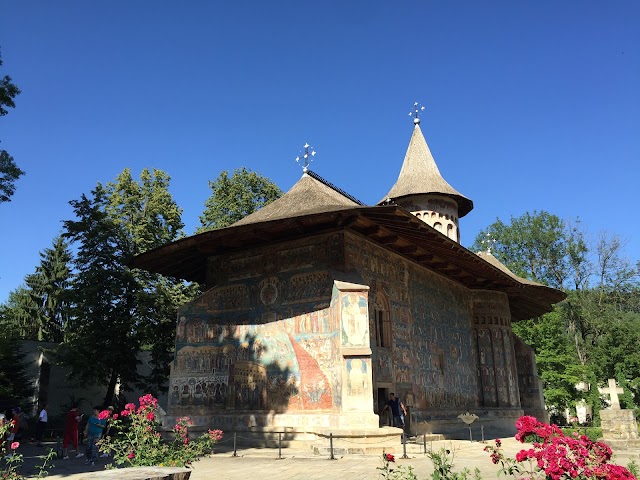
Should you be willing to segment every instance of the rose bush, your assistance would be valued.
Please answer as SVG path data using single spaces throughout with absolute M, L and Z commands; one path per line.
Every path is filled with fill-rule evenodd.
M 9 446 L 9 451 L 6 451 L 5 441 L 4 440 L 12 428 L 14 420 L 0 426 L 0 462 L 4 457 L 4 461 L 0 469 L 0 479 L 5 480 L 26 480 L 26 477 L 19 472 L 23 462 L 23 456 L 17 452 L 21 444 L 14 440 Z M 53 449 L 49 449 L 46 455 L 42 456 L 42 464 L 35 466 L 38 472 L 36 476 L 30 478 L 36 478 L 40 479 L 45 477 L 52 466 L 50 461 L 55 457 L 55 453 Z
M 567 436 L 556 426 L 538 422 L 534 417 L 523 416 L 516 423 L 517 433 L 514 437 L 522 443 L 533 442 L 533 448 L 524 449 L 517 453 L 515 459 L 505 457 L 502 452 L 500 440 L 495 440 L 495 446 L 485 447 L 493 463 L 501 465 L 500 473 L 531 479 L 548 479 L 552 480 L 575 479 L 635 480 L 635 476 L 624 467 L 610 463 L 612 452 L 609 446 L 601 442 L 595 442 L 588 437 L 577 433 Z
M 377 467 L 380 472 L 380 477 L 386 480 L 418 480 L 411 466 L 400 466 L 397 468 L 393 468 L 392 464 L 396 463 L 394 455 L 387 453 L 383 453 L 382 458 L 383 463 L 382 467 Z
M 99 414 L 109 422 L 110 430 L 117 432 L 112 436 L 107 436 L 99 441 L 98 445 L 101 452 L 112 454 L 115 465 L 124 467 L 139 466 L 188 466 L 201 457 L 212 452 L 214 445 L 222 438 L 223 432 L 219 430 L 210 430 L 194 440 L 190 440 L 188 434 L 188 428 L 193 425 L 188 417 L 180 418 L 173 428 L 174 437 L 172 441 L 164 440 L 158 429 L 160 425 L 157 417 L 158 401 L 152 395 L 148 394 L 139 398 L 139 406 L 129 402 L 120 413 L 111 415 L 107 409 Z

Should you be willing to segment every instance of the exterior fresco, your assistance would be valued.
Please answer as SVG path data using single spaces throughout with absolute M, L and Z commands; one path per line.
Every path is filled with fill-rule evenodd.
M 480 364 L 479 377 L 482 390 L 483 405 L 493 407 L 503 407 L 519 408 L 520 404 L 513 338 L 507 297 L 504 293 L 489 291 L 473 291 L 473 306 L 474 326 L 477 339 Z
M 368 299 L 363 295 L 356 292 L 350 292 L 341 298 L 340 307 L 341 305 L 341 334 L 342 346 L 349 347 L 369 347 L 370 339 L 368 321 Z
M 180 309 L 176 337 L 176 352 L 170 377 L 169 415 L 179 415 L 186 413 L 202 415 L 231 412 L 284 412 L 333 411 L 341 406 L 342 371 L 334 360 L 340 349 L 341 330 L 336 309 L 342 307 L 330 306 L 334 276 L 325 268 L 333 264 L 328 251 L 336 248 L 334 239 L 327 235 L 324 239 L 324 253 L 318 249 L 318 241 L 298 242 L 276 253 L 260 250 L 251 255 L 211 259 L 209 267 L 211 275 L 221 281 L 221 286 L 213 288 Z M 349 315 L 361 315 L 357 298 Z M 369 334 L 352 329 L 347 333 Z M 266 266 L 270 275 L 260 275 Z
M 495 291 L 472 291 L 388 251 L 353 232 L 345 231 L 208 259 L 208 278 L 218 284 L 180 310 L 176 334 L 176 352 L 171 372 L 168 414 L 174 416 L 189 414 L 199 422 L 228 429 L 255 426 L 377 428 L 379 422 L 373 411 L 380 389 L 391 389 L 412 407 L 414 422 L 456 416 L 462 411 L 481 408 L 499 408 L 506 412 L 520 408 L 517 369 L 507 296 Z M 391 344 L 377 347 L 375 309 L 386 309 L 391 326 Z
M 415 412 L 426 411 L 467 408 L 479 405 L 475 335 L 473 333 L 469 291 L 463 287 L 415 265 L 399 256 L 385 250 L 354 234 L 347 234 L 345 243 L 346 261 L 347 267 L 355 270 L 371 288 L 371 296 L 381 294 L 388 297 L 392 322 L 393 342 L 392 349 L 373 346 L 374 383 L 393 383 L 395 392 L 403 398 L 411 398 Z M 373 316 L 369 328 L 375 329 Z

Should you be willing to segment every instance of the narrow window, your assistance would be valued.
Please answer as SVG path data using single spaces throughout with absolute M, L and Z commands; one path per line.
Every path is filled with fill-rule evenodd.
M 391 347 L 392 342 L 391 325 L 390 314 L 387 302 L 379 295 L 377 295 L 374 307 L 375 330 L 376 336 L 376 345 L 380 347 Z

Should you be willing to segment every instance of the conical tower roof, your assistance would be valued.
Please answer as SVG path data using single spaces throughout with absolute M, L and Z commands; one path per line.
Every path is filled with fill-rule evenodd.
M 398 179 L 389 192 L 378 204 L 384 203 L 388 199 L 394 200 L 405 196 L 430 194 L 446 196 L 456 201 L 458 205 L 458 216 L 463 217 L 473 209 L 473 202 L 450 186 L 440 173 L 420 128 L 418 120 L 415 125 Z

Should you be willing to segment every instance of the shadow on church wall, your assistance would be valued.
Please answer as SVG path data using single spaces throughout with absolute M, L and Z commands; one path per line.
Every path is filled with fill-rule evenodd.
M 326 296 L 330 291 L 330 283 L 320 302 L 281 309 L 259 309 L 249 312 L 215 312 L 215 299 L 220 294 L 219 289 L 203 294 L 211 298 L 199 299 L 180 312 L 176 336 L 176 352 L 171 372 L 169 400 L 169 415 L 212 415 L 211 424 L 217 424 L 215 416 L 242 413 L 256 414 L 307 413 L 311 411 L 331 411 L 339 405 L 340 373 L 332 359 L 339 348 L 339 338 L 337 326 L 330 323 L 330 297 Z M 267 423 L 254 414 L 252 422 Z

